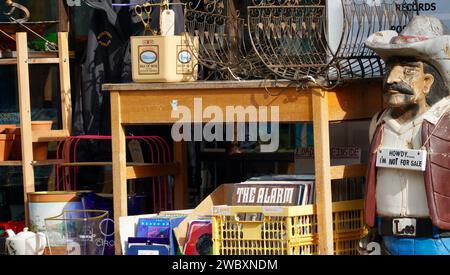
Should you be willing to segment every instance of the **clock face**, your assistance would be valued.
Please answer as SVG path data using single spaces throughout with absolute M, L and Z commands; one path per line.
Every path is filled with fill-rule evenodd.
M 147 64 L 151 64 L 156 62 L 158 58 L 156 52 L 152 51 L 144 51 L 146 52 L 142 52 L 140 56 L 142 62 L 146 63 Z
M 185 64 L 189 63 L 192 59 L 192 56 L 190 52 L 186 50 L 179 52 L 178 57 L 178 59 L 181 63 Z

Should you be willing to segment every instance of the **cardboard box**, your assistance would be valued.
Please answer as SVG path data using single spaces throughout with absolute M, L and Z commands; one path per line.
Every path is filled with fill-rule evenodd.
M 212 215 L 213 206 L 224 205 L 229 205 L 232 199 L 231 195 L 234 184 L 223 184 L 214 191 L 206 198 L 194 209 L 192 213 L 187 216 L 174 230 L 174 233 L 181 251 L 185 250 L 181 248 L 184 248 L 186 240 L 186 235 L 188 230 L 189 222 L 196 220 L 201 216 L 205 216 Z

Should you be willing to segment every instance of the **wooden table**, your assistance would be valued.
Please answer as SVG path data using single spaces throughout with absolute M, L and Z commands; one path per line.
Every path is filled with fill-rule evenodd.
M 383 108 L 381 80 L 373 80 L 355 81 L 334 89 L 326 91 L 316 86 L 305 89 L 298 89 L 286 81 L 232 81 L 218 82 L 214 81 L 186 83 L 118 84 L 104 84 L 102 90 L 111 92 L 113 173 L 115 235 L 116 253 L 121 254 L 118 223 L 119 217 L 127 215 L 127 193 L 126 182 L 128 178 L 149 177 L 156 171 L 146 171 L 145 167 L 127 167 L 124 125 L 164 124 L 172 124 L 178 120 L 171 117 L 173 100 L 177 100 L 178 106 L 186 106 L 194 112 L 194 98 L 202 98 L 203 108 L 211 105 L 218 106 L 225 112 L 227 106 L 259 107 L 264 106 L 279 106 L 279 123 L 314 122 L 314 137 L 318 219 L 319 253 L 323 255 L 333 254 L 333 228 L 332 217 L 331 180 L 364 175 L 366 169 L 361 165 L 351 166 L 330 167 L 329 121 L 368 119 Z M 187 196 L 187 157 L 184 143 L 174 143 L 174 160 L 176 169 L 167 169 L 158 174 L 175 174 L 176 209 L 186 208 Z M 204 119 L 195 117 L 195 122 L 209 122 Z

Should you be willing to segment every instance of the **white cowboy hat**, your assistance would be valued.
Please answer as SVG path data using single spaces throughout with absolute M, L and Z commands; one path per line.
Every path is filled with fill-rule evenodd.
M 439 72 L 448 86 L 450 86 L 450 37 L 449 32 L 445 25 L 438 18 L 430 16 L 415 16 L 408 24 L 400 34 L 394 31 L 383 31 L 372 34 L 366 41 L 366 46 L 376 52 L 384 61 L 392 57 L 413 57 L 426 62 L 434 66 Z

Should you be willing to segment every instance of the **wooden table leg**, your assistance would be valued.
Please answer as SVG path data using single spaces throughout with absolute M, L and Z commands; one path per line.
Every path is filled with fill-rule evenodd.
M 34 170 L 32 165 L 33 157 L 32 135 L 31 122 L 30 88 L 27 38 L 27 34 L 23 32 L 17 34 L 16 40 L 17 54 L 17 65 L 18 79 L 19 101 L 21 135 L 22 153 L 22 159 L 23 185 L 24 197 L 25 219 L 27 226 L 30 226 L 30 222 L 27 193 L 35 191 L 35 187 Z
M 111 108 L 112 142 L 113 181 L 113 190 L 115 234 L 115 251 L 116 255 L 121 255 L 121 249 L 119 223 L 119 217 L 127 216 L 128 212 L 127 207 L 127 198 L 126 157 L 126 139 L 124 127 L 122 124 L 120 102 L 120 92 L 111 92 Z
M 174 162 L 180 164 L 180 171 L 175 177 L 175 209 L 178 210 L 185 209 L 189 206 L 187 205 L 188 197 L 188 169 L 187 146 L 186 142 L 174 142 Z
M 319 89 L 313 90 L 312 99 L 313 113 L 314 135 L 315 166 L 316 180 L 316 189 L 317 195 L 316 199 L 318 222 L 319 250 L 320 255 L 334 255 L 333 238 L 332 198 L 331 187 L 330 162 L 329 118 L 327 93 Z

